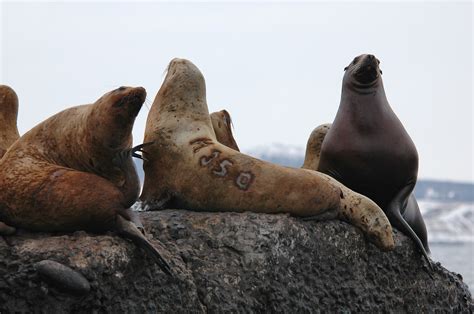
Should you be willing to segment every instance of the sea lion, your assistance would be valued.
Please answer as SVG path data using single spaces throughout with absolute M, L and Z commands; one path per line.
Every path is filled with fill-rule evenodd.
M 163 270 L 170 274 L 169 266 L 156 249 L 138 229 L 141 225 L 137 215 L 129 209 L 139 196 L 139 179 L 131 156 L 141 147 L 132 148 L 132 129 L 134 121 L 146 97 L 146 92 L 143 87 L 121 87 L 104 95 L 93 104 L 74 107 L 65 110 L 40 123 L 17 140 L 0 161 L 0 220 L 12 226 L 37 231 L 68 231 L 85 230 L 96 231 L 115 230 L 148 251 Z
M 307 142 L 304 163 L 302 168 L 312 170 L 317 170 L 319 165 L 320 156 L 321 148 L 323 141 L 331 125 L 329 122 L 328 124 L 324 124 L 319 126 L 313 130 Z
M 230 115 L 225 109 L 220 111 L 211 113 L 210 116 L 212 124 L 216 137 L 217 141 L 222 144 L 237 151 L 240 151 L 238 146 L 233 136 L 232 131 L 232 120 Z
M 18 99 L 17 95 L 13 89 L 8 86 L 4 85 L 0 85 L 0 152 L 0 158 L 4 155 L 7 150 L 19 137 L 19 133 L 17 127 L 18 105 Z
M 388 250 L 394 247 L 391 227 L 385 215 L 377 205 L 367 198 L 348 189 L 329 176 L 312 171 L 279 166 L 250 157 L 217 142 L 214 133 L 206 101 L 206 91 L 204 78 L 198 68 L 188 60 L 174 58 L 169 65 L 167 74 L 148 114 L 145 132 L 145 142 L 155 142 L 144 149 L 148 158 L 144 162 L 145 181 L 140 198 L 145 207 L 152 209 L 169 208 L 182 208 L 194 210 L 229 211 L 252 211 L 262 213 L 288 213 L 298 216 L 308 216 L 323 215 L 327 217 L 344 219 L 357 226 L 380 248 Z
M 343 80 L 341 102 L 334 121 L 323 141 L 321 149 L 319 165 L 316 169 L 331 176 L 351 189 L 368 197 L 373 200 L 384 210 L 392 225 L 413 239 L 430 265 L 426 228 L 414 196 L 412 192 L 416 184 L 418 168 L 418 155 L 415 145 L 392 109 L 386 97 L 385 93 L 378 59 L 372 55 L 366 54 L 356 57 L 345 69 L 345 74 Z

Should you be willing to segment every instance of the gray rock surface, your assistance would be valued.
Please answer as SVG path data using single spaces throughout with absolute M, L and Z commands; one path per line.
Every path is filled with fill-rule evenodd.
M 359 230 L 341 221 L 316 222 L 306 221 L 284 215 L 270 215 L 250 213 L 200 213 L 181 210 L 166 210 L 158 212 L 144 212 L 141 216 L 152 240 L 172 266 L 175 276 L 170 278 L 160 270 L 145 253 L 131 243 L 111 233 L 102 235 L 79 232 L 68 234 L 21 233 L 14 236 L 0 238 L 0 313 L 29 312 L 60 313 L 65 312 L 126 313 L 183 312 L 359 312 L 472 312 L 473 304 L 470 292 L 460 276 L 434 263 L 434 272 L 430 272 L 411 240 L 400 233 L 395 232 L 396 248 L 391 252 L 383 252 L 366 241 Z M 43 260 L 57 261 L 83 275 L 90 284 L 90 291 L 84 295 L 73 294 L 38 273 L 35 264 Z

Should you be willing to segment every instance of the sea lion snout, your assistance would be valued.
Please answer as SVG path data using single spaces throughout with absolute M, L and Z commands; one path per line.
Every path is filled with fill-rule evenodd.
M 129 114 L 133 117 L 137 116 L 146 98 L 146 90 L 142 87 L 124 87 L 122 86 L 115 90 L 121 93 L 120 97 L 114 102 L 113 107 L 120 108 L 125 107 L 129 110 Z
M 369 84 L 377 80 L 379 76 L 379 71 L 381 75 L 379 67 L 379 60 L 373 55 L 369 54 L 365 54 L 355 58 L 354 61 L 354 67 L 353 74 L 356 81 L 361 84 Z

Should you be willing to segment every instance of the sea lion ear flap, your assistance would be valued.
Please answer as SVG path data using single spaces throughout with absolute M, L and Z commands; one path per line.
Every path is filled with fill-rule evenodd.
M 381 75 L 383 75 L 383 73 L 381 69 L 379 69 Z
M 346 66 L 344 69 L 345 72 L 347 70 L 349 66 Z

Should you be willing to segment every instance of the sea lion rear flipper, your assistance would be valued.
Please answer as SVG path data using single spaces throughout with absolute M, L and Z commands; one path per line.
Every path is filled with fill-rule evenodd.
M 14 234 L 16 232 L 16 228 L 15 228 L 4 223 L 0 221 L 0 235 L 6 235 L 6 236 Z
M 147 153 L 141 149 L 145 147 L 153 144 L 155 142 L 151 142 L 143 143 L 128 149 L 121 151 L 116 155 L 112 161 L 116 166 L 119 166 L 123 164 L 128 158 L 133 157 L 141 159 L 145 161 L 146 161 L 146 158 L 142 155 L 140 155 L 136 152 Z
M 133 241 L 135 244 L 144 249 L 151 254 L 158 265 L 166 274 L 172 276 L 171 268 L 158 251 L 150 242 L 139 230 L 134 224 L 134 223 L 126 219 L 119 214 L 116 219 L 117 231 L 123 236 Z
M 144 158 L 143 153 L 147 153 L 141 149 L 143 148 L 150 145 L 154 144 L 154 141 L 150 141 L 152 142 L 143 143 L 134 147 L 131 149 L 131 153 L 132 157 L 138 158 L 143 160 L 147 161 L 145 157 Z M 137 154 L 137 152 L 141 152 L 143 154 L 141 155 Z
M 393 225 L 402 232 L 410 237 L 415 243 L 423 255 L 425 257 L 429 267 L 433 272 L 433 268 L 431 262 L 422 242 L 421 241 L 418 236 L 407 222 L 403 217 L 401 213 L 401 209 L 404 209 L 407 205 L 407 201 L 414 188 L 414 184 L 409 184 L 400 190 L 398 194 L 395 197 L 389 204 L 386 212 L 387 216 L 392 224 Z

